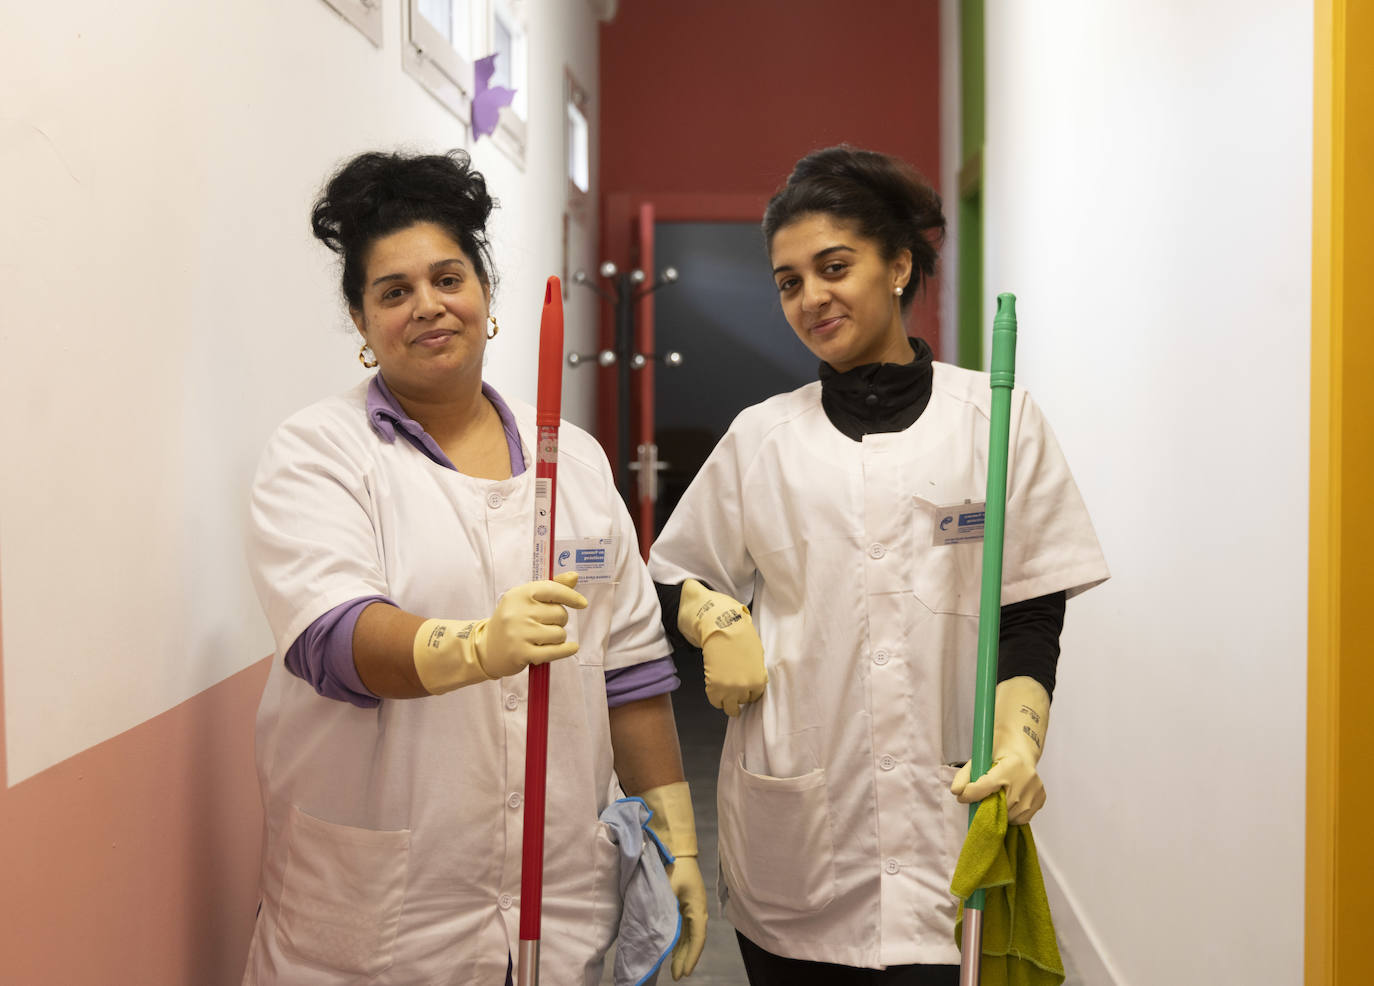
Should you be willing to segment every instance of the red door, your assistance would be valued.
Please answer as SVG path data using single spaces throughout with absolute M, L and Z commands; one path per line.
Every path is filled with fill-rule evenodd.
M 656 495 L 660 469 L 655 442 L 655 374 L 659 359 L 655 335 L 655 294 L 661 276 L 654 253 L 655 225 L 658 221 L 757 222 L 767 196 L 720 194 L 654 194 L 651 202 L 645 193 L 607 193 L 602 202 L 602 259 L 616 264 L 615 284 L 603 282 L 605 297 L 630 291 L 633 328 L 623 345 L 617 337 L 621 321 L 614 301 L 602 308 L 601 349 L 617 351 L 617 362 L 598 367 L 596 432 L 610 460 L 636 526 L 641 553 L 646 559 L 654 536 Z M 644 275 L 639 284 L 626 283 L 631 272 L 638 270 Z M 663 267 L 673 266 L 674 258 L 668 257 Z
M 653 286 L 656 282 L 654 263 L 654 205 L 646 201 L 640 205 L 635 220 L 634 234 L 638 249 L 638 267 L 645 275 L 636 304 L 635 352 L 645 357 L 640 368 L 632 369 L 633 413 L 630 447 L 636 464 L 635 508 L 631 510 L 638 531 L 641 554 L 647 560 L 653 538 L 657 477 L 654 415 L 655 399 L 654 390 L 655 358 Z
M 635 525 L 640 552 L 646 559 L 654 534 L 655 469 L 654 426 L 654 309 L 652 292 L 656 282 L 653 253 L 655 214 L 654 204 L 619 195 L 607 197 L 604 215 L 603 257 L 616 267 L 614 274 L 603 274 L 602 296 L 611 303 L 604 306 L 600 349 L 614 351 L 617 359 L 599 367 L 597 395 L 597 434 L 614 469 L 618 489 L 622 492 Z

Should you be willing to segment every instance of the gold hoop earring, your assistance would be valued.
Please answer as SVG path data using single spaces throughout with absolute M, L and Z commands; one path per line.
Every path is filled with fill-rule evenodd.
M 489 315 L 489 319 L 491 327 L 486 336 L 488 340 L 494 339 L 499 334 L 499 326 L 494 315 Z
M 359 360 L 363 367 L 368 369 L 376 367 L 379 364 L 375 357 L 370 351 L 369 344 L 365 342 L 360 349 L 358 356 Z

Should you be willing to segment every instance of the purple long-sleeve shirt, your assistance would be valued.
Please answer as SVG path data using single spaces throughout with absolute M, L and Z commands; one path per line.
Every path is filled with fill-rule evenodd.
M 397 605 L 386 596 L 363 596 L 338 605 L 312 622 L 289 647 L 284 659 L 288 670 L 310 683 L 322 696 L 367 708 L 378 706 L 380 699 L 363 684 L 354 663 L 352 641 L 356 622 L 363 609 L 375 602 Z M 375 375 L 367 391 L 366 410 L 370 425 L 380 440 L 392 444 L 399 433 L 436 464 L 456 471 L 456 467 L 423 427 L 405 413 L 379 374 Z M 671 656 L 625 668 L 605 671 L 608 707 L 612 707 L 672 691 L 680 685 Z M 516 422 L 508 406 L 491 385 L 484 382 L 481 391 L 498 413 L 507 442 L 512 476 L 519 476 L 526 469 Z

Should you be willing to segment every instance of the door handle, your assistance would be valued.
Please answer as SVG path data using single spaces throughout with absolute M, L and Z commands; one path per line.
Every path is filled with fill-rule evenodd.
M 657 446 L 653 443 L 638 444 L 637 459 L 629 464 L 629 468 L 638 474 L 638 493 L 640 498 L 656 502 L 658 497 L 658 473 L 668 468 L 670 464 L 659 460 Z

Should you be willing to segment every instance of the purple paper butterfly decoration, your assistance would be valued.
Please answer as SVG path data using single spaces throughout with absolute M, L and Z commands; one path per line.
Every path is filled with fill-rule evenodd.
M 491 135 L 496 130 L 500 109 L 511 104 L 515 95 L 515 90 L 499 86 L 488 86 L 494 73 L 497 54 L 495 53 L 475 61 L 475 91 L 471 105 L 471 123 L 474 141 L 484 135 Z

